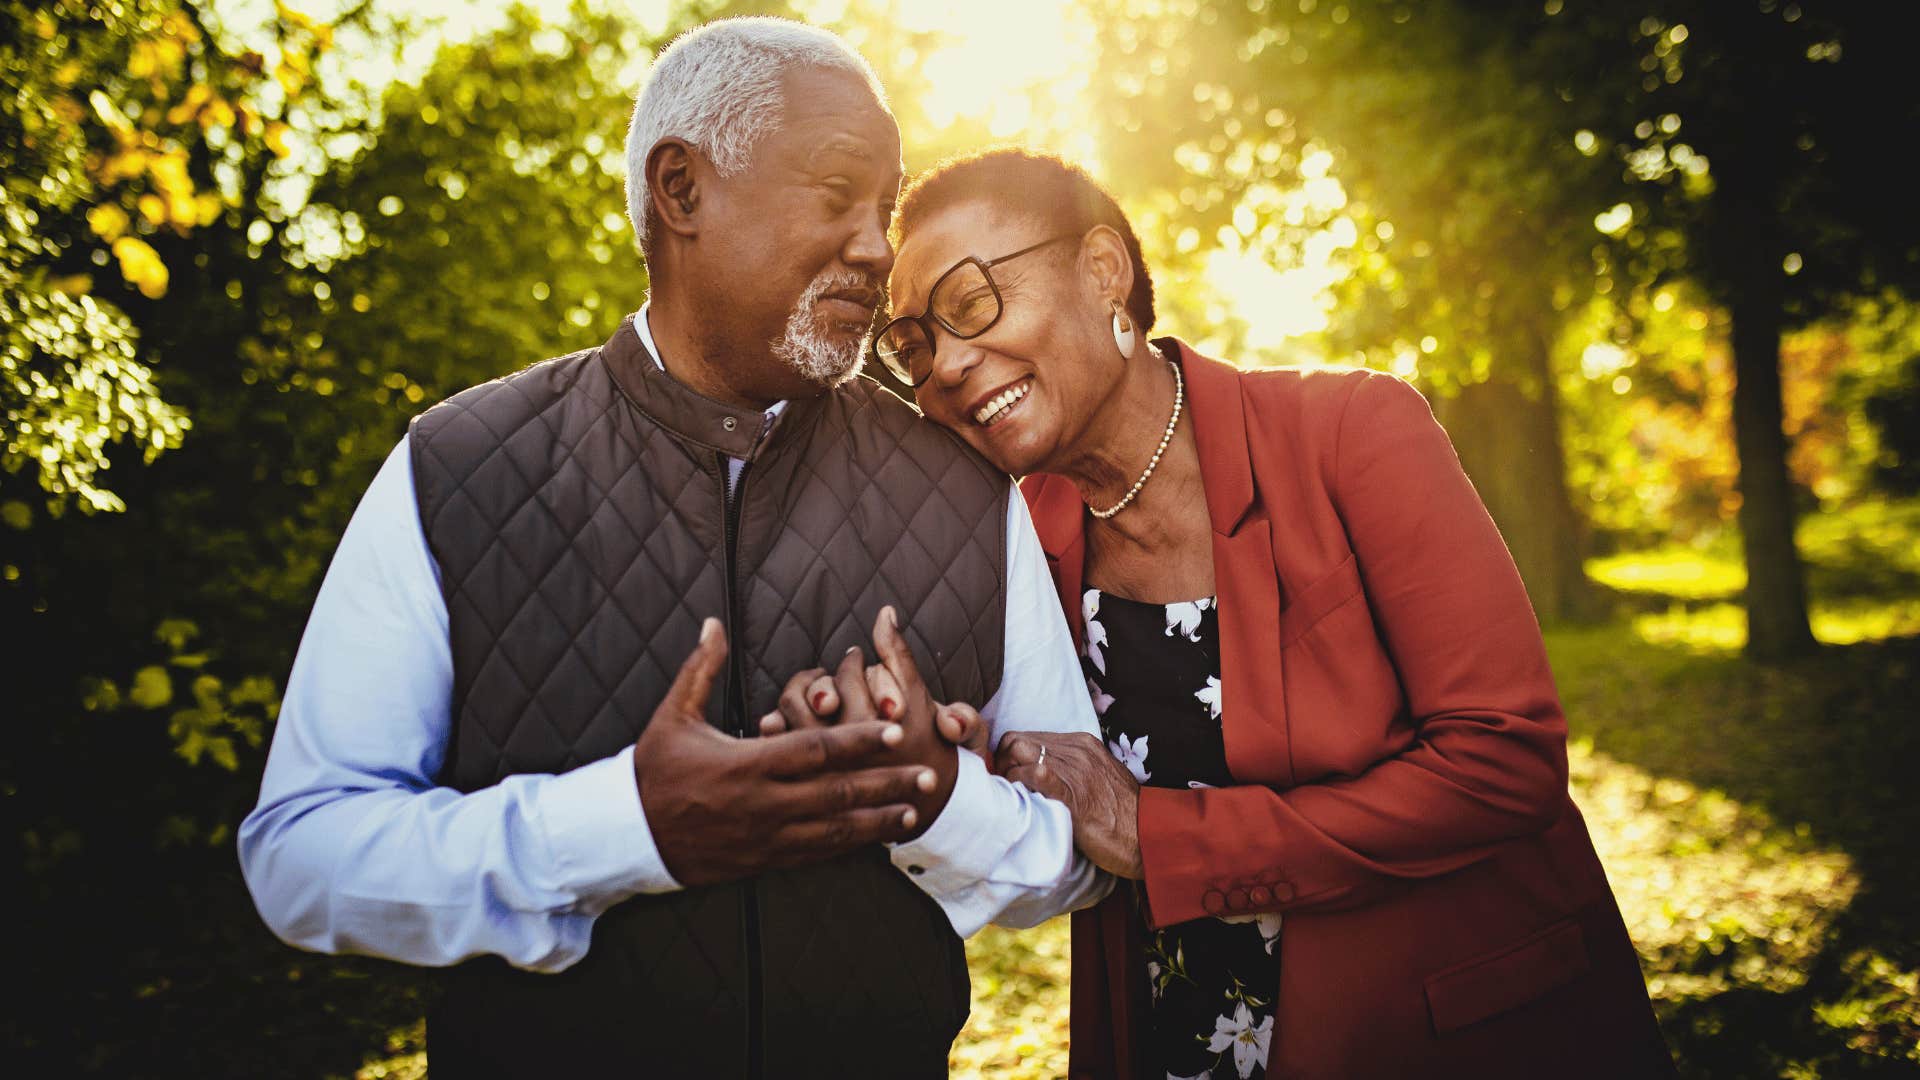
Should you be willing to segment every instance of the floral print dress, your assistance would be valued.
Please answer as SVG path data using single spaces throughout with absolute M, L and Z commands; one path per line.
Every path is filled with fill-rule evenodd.
M 1084 641 L 1082 663 L 1106 745 L 1142 785 L 1193 789 L 1233 784 L 1225 758 L 1221 711 L 1217 605 L 1211 597 L 1162 605 L 1108 595 L 1090 587 L 1083 595 Z M 1272 1032 L 1278 983 L 1277 946 L 1281 916 L 1269 915 L 1196 919 L 1157 931 L 1143 927 L 1151 1004 L 1149 1028 L 1142 1039 L 1148 1075 L 1172 1080 L 1264 1077 Z M 1135 911 L 1142 910 L 1144 898 L 1136 893 Z

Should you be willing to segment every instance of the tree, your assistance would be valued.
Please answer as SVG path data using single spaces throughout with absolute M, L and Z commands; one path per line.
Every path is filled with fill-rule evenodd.
M 1761 660 L 1788 657 L 1811 649 L 1801 562 L 1794 545 L 1795 499 L 1789 480 L 1782 414 L 1780 351 L 1783 332 L 1847 310 L 1854 299 L 1920 287 L 1920 208 L 1912 198 L 1900 134 L 1920 125 L 1920 91 L 1907 75 L 1907 52 L 1920 21 L 1912 6 L 1776 2 L 1729 4 L 1701 0 L 1661 4 L 1640 20 L 1583 9 L 1577 17 L 1612 29 L 1640 52 L 1639 77 L 1616 87 L 1617 117 L 1598 133 L 1619 155 L 1632 190 L 1620 205 L 1644 225 L 1633 237 L 1673 232 L 1680 260 L 1664 271 L 1692 276 L 1729 314 L 1736 376 L 1733 415 L 1740 465 L 1740 523 L 1747 565 L 1748 652 Z
M 1188 245 L 1217 242 L 1268 249 L 1281 261 L 1295 258 L 1316 232 L 1333 236 L 1353 272 L 1337 289 L 1334 323 L 1323 338 L 1328 352 L 1422 376 L 1469 472 L 1508 540 L 1539 612 L 1548 619 L 1593 613 L 1582 564 L 1585 525 L 1568 492 L 1553 352 L 1559 335 L 1595 288 L 1590 208 L 1608 188 L 1606 169 L 1581 156 L 1572 141 L 1566 100 L 1538 71 L 1562 60 L 1569 42 L 1539 13 L 1493 18 L 1464 6 L 1353 2 L 1319 7 L 1309 1 L 1292 10 L 1262 3 L 1201 5 L 1196 17 L 1169 12 L 1159 21 L 1108 19 L 1104 43 L 1109 107 L 1121 131 L 1111 156 L 1129 188 L 1179 193 L 1166 212 L 1172 230 L 1190 230 Z M 1332 175 L 1339 186 L 1327 200 L 1311 197 Z

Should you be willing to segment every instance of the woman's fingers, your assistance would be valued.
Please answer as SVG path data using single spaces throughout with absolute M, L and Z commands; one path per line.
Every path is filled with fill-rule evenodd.
M 1042 748 L 1045 744 L 1032 734 L 1024 732 L 1015 732 L 1005 736 L 1001 741 L 995 756 L 996 771 L 1007 776 L 1010 770 L 1016 768 L 1029 768 L 1039 763 Z
M 941 739 L 980 758 L 990 771 L 995 768 L 988 724 L 971 706 L 963 702 L 937 705 L 935 709 L 935 728 Z
M 760 719 L 760 733 L 766 735 L 823 726 L 832 722 L 832 716 L 838 709 L 838 696 L 832 691 L 833 681 L 823 669 L 815 668 L 797 673 L 788 679 L 774 710 Z
M 905 711 L 905 696 L 893 674 L 884 665 L 875 664 L 867 666 L 866 673 L 868 689 L 880 718 L 890 720 L 899 720 Z

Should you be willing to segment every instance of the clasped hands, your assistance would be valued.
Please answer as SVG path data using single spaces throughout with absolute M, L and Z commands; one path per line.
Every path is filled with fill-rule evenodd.
M 736 880 L 776 868 L 819 861 L 878 842 L 901 842 L 918 836 L 943 810 L 955 787 L 961 751 L 974 753 L 1001 775 L 1066 804 L 1073 815 L 1076 843 L 1094 863 L 1120 876 L 1141 876 L 1135 817 L 1139 792 L 1132 776 L 1089 734 L 1010 732 L 990 751 L 988 725 L 969 704 L 933 702 L 890 606 L 880 611 L 872 631 L 878 663 L 869 666 L 858 647 L 848 650 L 832 674 L 818 668 L 794 674 L 783 689 L 777 709 L 759 720 L 761 738 L 741 739 L 708 725 L 705 714 L 729 648 L 719 620 L 704 621 L 699 641 L 635 745 L 634 768 L 643 812 L 665 867 L 677 882 L 689 886 Z
M 796 674 L 788 683 L 776 711 L 760 719 L 761 731 L 767 735 L 813 729 L 877 714 L 887 720 L 904 716 L 910 730 L 925 730 L 924 712 L 933 712 L 933 729 L 946 742 L 980 757 L 993 772 L 1065 804 L 1072 814 L 1076 844 L 1090 861 L 1117 876 L 1140 879 L 1144 874 L 1137 834 L 1138 782 L 1096 736 L 1079 732 L 1019 731 L 1007 733 L 993 749 L 987 722 L 969 704 L 933 703 L 896 628 L 885 646 L 878 625 L 874 636 L 885 662 L 866 667 L 863 688 L 858 677 L 858 650 L 849 653 L 832 676 L 820 669 Z M 842 695 L 847 686 L 854 687 L 859 700 Z
M 753 876 L 766 870 L 818 861 L 872 844 L 909 840 L 923 832 L 946 805 L 958 773 L 955 745 L 935 732 L 935 709 L 890 606 L 876 620 L 872 636 L 880 662 L 870 672 L 858 647 L 848 651 L 831 677 L 820 668 L 794 675 L 782 696 L 782 709 L 795 710 L 793 725 L 762 723 L 761 738 L 743 739 L 717 729 L 704 719 L 714 688 L 725 672 L 728 646 L 719 620 L 704 621 L 699 641 L 635 745 L 634 770 L 645 819 L 667 870 L 682 885 L 710 884 Z M 806 706 L 802 691 L 818 684 L 829 696 L 820 699 L 831 724 Z

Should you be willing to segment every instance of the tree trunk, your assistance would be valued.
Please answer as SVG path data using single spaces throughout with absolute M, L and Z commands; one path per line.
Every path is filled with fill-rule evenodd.
M 1741 99 L 1752 103 L 1711 150 L 1715 182 L 1703 256 L 1729 309 L 1735 376 L 1733 411 L 1741 503 L 1738 514 L 1747 572 L 1748 657 L 1771 662 L 1811 652 L 1815 644 L 1809 626 L 1801 563 L 1795 545 L 1795 511 L 1788 469 L 1779 360 L 1786 280 L 1782 263 L 1787 245 L 1782 232 L 1781 195 L 1792 155 L 1791 133 L 1769 62 L 1782 56 L 1781 23 L 1745 12 L 1732 39 L 1742 46 L 1743 61 L 1727 74 Z
M 1595 615 L 1597 598 L 1584 573 L 1585 524 L 1573 508 L 1567 485 L 1564 453 L 1559 431 L 1557 398 L 1551 379 L 1533 379 L 1533 393 L 1512 381 L 1496 380 L 1471 386 L 1434 402 L 1437 416 L 1447 428 L 1464 467 L 1508 544 L 1540 620 L 1547 622 L 1589 619 Z M 1545 351 L 1528 348 L 1527 368 L 1537 372 L 1545 369 Z
M 1777 293 L 1764 279 L 1779 273 L 1777 260 L 1771 264 L 1755 263 L 1753 280 L 1737 283 L 1730 303 L 1735 377 L 1733 408 L 1741 500 L 1738 515 L 1747 574 L 1748 655 L 1756 660 L 1773 661 L 1807 653 L 1813 650 L 1801 564 L 1794 541 L 1796 515 L 1787 463 L 1779 356 L 1782 317 Z

